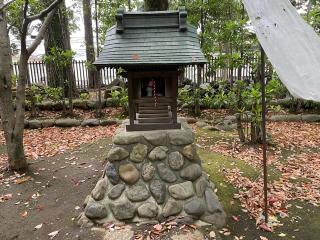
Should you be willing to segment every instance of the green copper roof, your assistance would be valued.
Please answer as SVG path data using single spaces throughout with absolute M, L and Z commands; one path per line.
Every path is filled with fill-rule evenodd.
M 108 30 L 104 47 L 99 57 L 94 64 L 99 67 L 108 66 L 117 66 L 154 65 L 175 65 L 202 64 L 207 62 L 200 48 L 199 39 L 197 33 L 197 29 L 186 22 L 188 16 L 183 8 L 178 11 L 150 12 L 144 12 L 126 13 L 120 10 L 116 16 L 117 24 Z

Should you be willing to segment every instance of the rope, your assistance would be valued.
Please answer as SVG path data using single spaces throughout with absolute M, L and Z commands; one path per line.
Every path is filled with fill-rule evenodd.
M 156 93 L 156 81 L 154 80 L 152 80 L 153 82 L 152 81 L 153 85 L 153 93 L 155 106 L 156 108 L 158 104 L 158 101 Z

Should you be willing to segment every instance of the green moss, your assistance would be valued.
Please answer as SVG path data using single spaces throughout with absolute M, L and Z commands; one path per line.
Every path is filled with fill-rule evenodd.
M 239 212 L 240 208 L 238 204 L 234 204 L 235 201 L 233 199 L 234 194 L 238 192 L 233 186 L 225 181 L 224 173 L 224 169 L 230 169 L 239 168 L 243 173 L 243 175 L 253 180 L 259 176 L 259 173 L 252 167 L 246 164 L 242 161 L 238 160 L 215 153 L 204 151 L 206 150 L 199 150 L 199 155 L 203 162 L 203 166 L 205 171 L 210 175 L 210 179 L 216 184 L 216 188 L 218 189 L 218 193 L 220 200 L 223 204 L 225 211 L 229 213 L 234 212 Z
M 0 155 L 7 153 L 6 152 L 6 146 L 5 145 L 1 145 L 0 143 Z

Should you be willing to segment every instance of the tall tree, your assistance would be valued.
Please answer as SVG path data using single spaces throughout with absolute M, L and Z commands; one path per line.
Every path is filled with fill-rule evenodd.
M 56 7 L 60 4 L 62 0 L 54 0 L 51 5 L 39 13 L 31 16 L 28 15 L 29 5 L 29 0 L 25 0 L 17 3 L 17 8 L 21 9 L 20 16 L 22 21 L 18 21 L 21 26 L 16 26 L 19 30 L 19 36 L 21 48 L 19 63 L 19 75 L 17 83 L 17 92 L 15 102 L 12 97 L 11 80 L 11 72 L 8 68 L 8 63 L 5 63 L 10 54 L 10 48 L 7 36 L 5 36 L 7 32 L 4 15 L 2 11 L 2 17 L 0 21 L 0 39 L 1 43 L 0 56 L 0 106 L 6 106 L 0 108 L 1 119 L 4 132 L 8 156 L 9 168 L 13 170 L 22 170 L 28 167 L 24 151 L 23 140 L 25 113 L 25 103 L 26 97 L 25 90 L 28 73 L 28 60 L 33 53 L 42 41 L 56 10 Z M 38 20 L 43 20 L 37 36 L 33 41 L 30 46 L 27 46 L 26 40 L 31 23 Z M 1 0 L 0 5 L 4 2 Z M 22 2 L 23 6 L 20 5 Z
M 68 12 L 65 4 L 65 0 L 63 0 L 56 12 L 46 33 L 44 38 L 45 52 L 48 56 L 50 53 L 52 48 L 58 48 L 66 51 L 71 49 L 70 34 L 69 23 L 68 18 L 69 20 Z M 72 77 L 72 67 L 67 71 L 62 71 L 58 73 L 54 73 L 51 71 L 56 71 L 55 69 L 49 66 L 47 69 L 48 73 L 48 82 L 50 86 L 55 87 L 64 87 L 66 95 L 68 92 L 68 85 L 61 86 L 61 84 L 55 76 L 56 74 L 60 74 L 62 79 L 66 79 L 71 80 L 68 78 Z M 51 4 L 51 0 L 45 0 L 43 5 L 47 6 Z
M 5 7 L 3 3 L 5 1 L 0 0 L 0 9 L 1 7 L 0 14 L 0 114 L 2 122 L 3 129 L 8 129 L 5 133 L 6 140 L 10 138 L 11 131 L 10 133 L 9 129 L 13 129 L 13 124 L 12 117 L 14 114 L 14 109 L 12 104 L 8 105 L 3 103 L 8 103 L 12 101 L 12 92 L 7 89 L 11 89 L 11 69 L 12 59 L 10 45 L 10 41 L 7 29 L 6 17 L 4 13 L 4 9 Z M 7 143 L 7 148 L 8 154 L 11 149 L 9 145 Z
M 168 10 L 169 6 L 169 1 L 167 0 L 144 0 L 144 7 L 145 11 L 163 11 Z
M 92 21 L 92 10 L 90 0 L 84 0 L 82 1 L 83 5 L 84 27 L 85 33 L 86 56 L 88 64 L 88 71 L 89 85 L 90 89 L 95 87 L 94 76 L 94 70 L 90 67 L 92 63 L 93 63 L 95 59 L 94 42 L 93 32 Z

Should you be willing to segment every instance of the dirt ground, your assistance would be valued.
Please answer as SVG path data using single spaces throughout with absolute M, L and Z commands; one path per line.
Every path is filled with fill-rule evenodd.
M 51 158 L 43 159 L 31 163 L 29 172 L 25 175 L 32 177 L 32 180 L 19 184 L 10 183 L 7 186 L 4 184 L 0 186 L 0 195 L 11 193 L 13 198 L 0 204 L 0 240 L 22 240 L 49 239 L 48 234 L 55 231 L 59 231 L 58 235 L 53 239 L 97 239 L 94 232 L 81 230 L 76 224 L 75 218 L 77 217 L 83 202 L 87 194 L 90 193 L 103 171 L 105 158 L 111 143 L 111 138 L 105 138 L 93 143 L 82 145 L 78 150 L 61 154 Z M 41 226 L 42 225 L 41 229 L 35 229 L 36 226 Z

